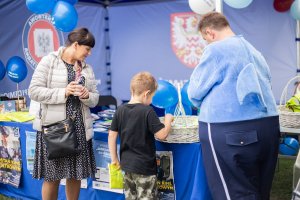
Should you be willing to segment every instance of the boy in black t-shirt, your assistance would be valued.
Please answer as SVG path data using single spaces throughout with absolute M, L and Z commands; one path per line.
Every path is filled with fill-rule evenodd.
M 152 200 L 157 199 L 157 189 L 156 184 L 157 178 L 156 153 L 155 140 L 154 136 L 160 140 L 164 140 L 170 132 L 173 116 L 169 114 L 166 115 L 164 123 L 161 123 L 154 110 L 150 105 L 155 92 L 158 86 L 154 77 L 149 72 L 142 72 L 137 74 L 132 78 L 130 86 L 131 94 L 131 98 L 128 104 L 122 105 L 118 108 L 113 118 L 109 134 L 108 141 L 112 164 L 120 165 L 125 174 L 124 179 L 124 187 L 126 199 L 143 199 Z M 120 139 L 120 164 L 117 155 L 116 141 L 119 133 Z

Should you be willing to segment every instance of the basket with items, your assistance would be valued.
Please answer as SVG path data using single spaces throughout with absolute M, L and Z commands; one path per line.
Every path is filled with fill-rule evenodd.
M 198 117 L 196 116 L 191 116 L 185 115 L 187 116 L 181 115 L 183 116 L 178 115 L 180 116 L 175 116 L 174 122 L 172 123 L 172 127 L 170 133 L 166 139 L 167 140 L 165 140 L 161 142 L 172 143 L 192 143 L 199 142 L 198 125 Z M 162 116 L 161 121 L 164 121 L 164 119 Z
M 290 79 L 284 88 L 280 99 L 280 104 L 278 107 L 279 114 L 280 124 L 281 127 L 292 128 L 300 128 L 300 82 L 296 82 L 294 91 L 293 92 L 293 96 L 288 100 L 287 101 L 289 85 L 296 80 L 300 80 L 300 76 L 297 76 L 291 79 Z
M 184 84 L 181 90 L 178 84 L 177 90 L 170 82 L 160 80 L 158 83 L 158 91 L 153 98 L 153 105 L 167 110 L 175 107 L 174 115 L 174 119 L 172 123 L 171 130 L 168 136 L 165 140 L 160 142 L 173 143 L 194 143 L 199 142 L 198 125 L 198 116 L 188 115 L 186 114 L 192 114 L 192 103 L 188 100 L 187 93 L 188 82 Z M 173 102 L 161 102 L 161 99 L 168 99 Z M 160 117 L 160 121 L 164 122 L 164 117 Z M 172 98 L 169 96 L 172 95 Z

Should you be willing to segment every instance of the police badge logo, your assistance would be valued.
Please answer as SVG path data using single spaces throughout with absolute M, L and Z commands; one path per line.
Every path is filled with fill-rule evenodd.
M 200 20 L 200 16 L 191 12 L 186 13 L 177 13 L 171 14 L 171 42 L 172 48 L 177 57 L 182 63 L 188 67 L 193 68 L 197 65 L 199 61 L 206 43 L 201 36 L 198 30 L 198 25 Z
M 23 50 L 26 61 L 29 65 L 34 70 L 39 62 L 43 56 L 47 55 L 49 52 L 57 50 L 64 42 L 63 40 L 63 36 L 62 32 L 58 32 L 53 25 L 51 19 L 51 15 L 44 13 L 46 14 L 31 15 L 25 24 L 23 29 L 22 40 Z

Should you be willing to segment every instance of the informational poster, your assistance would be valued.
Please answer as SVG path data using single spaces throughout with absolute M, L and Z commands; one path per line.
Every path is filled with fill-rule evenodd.
M 173 156 L 171 151 L 156 151 L 157 170 L 157 174 L 158 182 L 157 180 L 158 194 L 158 199 L 163 200 L 172 200 L 176 199 L 175 192 L 174 176 L 173 169 Z
M 97 169 L 94 180 L 93 181 L 93 188 L 96 189 L 102 190 L 119 193 L 123 193 L 123 189 L 110 189 L 109 184 L 109 175 L 108 164 L 112 162 L 111 161 L 109 150 L 108 143 L 103 141 L 98 140 L 94 140 L 93 143 L 94 152 L 96 161 L 96 169 Z M 117 149 L 119 149 L 119 145 L 118 144 Z
M 28 170 L 30 174 L 32 174 L 34 161 L 35 150 L 36 142 L 36 132 L 34 132 L 26 131 L 26 156 L 27 166 L 27 170 Z
M 5 184 L 9 184 L 16 187 L 19 187 L 21 172 L 22 165 L 21 164 L 21 151 L 20 147 L 19 128 L 15 127 L 4 126 L 0 126 L 0 182 L 4 183 Z

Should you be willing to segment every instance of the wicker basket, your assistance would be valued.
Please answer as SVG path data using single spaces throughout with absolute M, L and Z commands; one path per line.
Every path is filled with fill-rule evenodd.
M 177 88 L 178 96 L 178 103 L 175 110 L 174 116 L 174 120 L 172 123 L 171 130 L 166 140 L 160 142 L 173 143 L 194 143 L 199 142 L 198 125 L 198 117 L 196 116 L 186 115 L 182 104 L 180 88 L 178 84 Z M 159 119 L 163 122 L 164 122 L 164 116 Z
M 294 128 L 300 128 L 300 112 L 294 112 L 285 107 L 287 100 L 287 98 L 288 88 L 290 84 L 291 83 L 297 79 L 300 79 L 300 76 L 297 76 L 289 80 L 282 92 L 280 100 L 280 104 L 278 107 L 279 114 L 280 124 L 281 127 Z
M 198 125 L 198 117 L 196 116 L 176 116 L 176 119 L 172 124 L 171 130 L 166 140 L 160 142 L 173 143 L 194 143 L 199 142 Z M 159 118 L 162 122 L 164 121 L 164 117 Z

